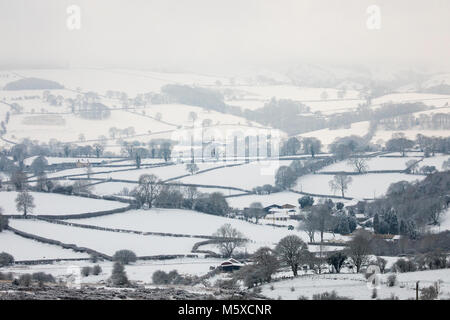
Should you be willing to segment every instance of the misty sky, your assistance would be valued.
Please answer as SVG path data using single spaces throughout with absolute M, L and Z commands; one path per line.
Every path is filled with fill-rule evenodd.
M 80 66 L 148 67 L 213 70 L 236 69 L 249 66 L 283 66 L 298 63 L 370 64 L 375 63 L 411 66 L 423 64 L 448 69 L 450 65 L 450 1 L 444 0 L 236 0 L 71 0 L 0 0 L 0 67 L 53 64 Z M 66 9 L 71 3 L 81 7 L 81 30 L 70 31 L 66 26 Z M 367 6 L 377 4 L 381 10 L 381 30 L 369 30 L 366 26 Z

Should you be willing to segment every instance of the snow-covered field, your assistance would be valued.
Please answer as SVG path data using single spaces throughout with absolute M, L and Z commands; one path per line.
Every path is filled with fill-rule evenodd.
M 195 211 L 175 209 L 154 209 L 148 210 L 137 210 L 111 215 L 86 219 L 74 219 L 69 221 L 79 223 L 105 227 L 126 229 L 151 232 L 166 232 L 195 235 L 211 235 L 221 226 L 228 223 L 238 230 L 253 243 L 252 247 L 268 246 L 272 246 L 278 242 L 281 238 L 291 234 L 296 234 L 307 242 L 308 239 L 305 233 L 294 230 L 290 231 L 286 228 L 276 228 L 265 225 L 251 223 L 241 220 L 228 218 L 201 213 Z M 330 234 L 326 234 L 325 238 L 330 239 L 334 237 Z M 335 238 L 339 238 L 338 234 Z
M 270 284 L 266 284 L 262 286 L 262 294 L 270 298 L 276 299 L 280 297 L 285 300 L 295 300 L 301 296 L 305 296 L 311 299 L 313 294 L 318 294 L 326 292 L 336 291 L 338 295 L 358 300 L 370 300 L 372 295 L 373 290 L 367 286 L 366 280 L 363 274 L 324 274 L 320 275 L 303 275 L 294 279 L 284 280 Z M 390 298 L 392 294 L 403 300 L 406 299 L 415 298 L 415 283 L 420 280 L 420 287 L 430 286 L 435 282 L 441 280 L 443 281 L 440 285 L 441 294 L 440 299 L 450 299 L 450 273 L 448 269 L 440 269 L 442 270 L 422 271 L 407 273 L 398 273 L 397 278 L 398 284 L 393 287 L 388 287 L 385 282 L 389 274 L 382 274 L 380 287 L 377 291 L 379 299 L 385 299 Z M 270 287 L 273 286 L 273 291 Z
M 152 132 L 157 132 L 174 130 L 174 127 L 155 120 L 150 118 L 144 117 L 122 110 L 111 110 L 111 117 L 105 120 L 96 120 L 84 119 L 78 116 L 72 114 L 58 115 L 12 115 L 8 127 L 8 131 L 5 137 L 14 141 L 19 141 L 24 138 L 30 137 L 41 142 L 47 142 L 51 139 L 57 137 L 58 141 L 69 142 L 80 142 L 79 137 L 82 133 L 86 140 L 96 140 L 102 135 L 109 137 L 109 129 L 113 127 L 124 129 L 131 126 L 134 127 L 136 135 L 142 134 L 146 135 Z M 41 118 L 50 118 L 58 117 L 58 121 L 51 125 L 37 121 Z M 24 121 L 32 121 L 36 124 L 28 124 Z
M 0 252 L 6 252 L 12 255 L 16 261 L 25 260 L 55 259 L 80 258 L 88 258 L 88 254 L 72 251 L 74 250 L 64 249 L 58 246 L 43 243 L 33 240 L 24 238 L 13 233 L 13 232 L 4 230 L 6 231 L 0 232 Z
M 210 258 L 184 258 L 180 259 L 176 259 L 156 261 L 140 261 L 126 266 L 125 270 L 130 281 L 138 281 L 147 284 L 152 283 L 152 276 L 155 271 L 160 270 L 167 272 L 177 270 L 179 274 L 201 276 L 209 272 L 209 267 L 219 265 L 223 260 Z M 98 276 L 92 275 L 82 278 L 80 282 L 88 284 L 91 283 L 96 283 L 107 280 L 112 273 L 113 263 L 107 261 L 94 263 L 73 261 L 69 262 L 59 262 L 49 265 L 25 265 L 5 267 L 0 270 L 3 272 L 11 272 L 16 276 L 25 273 L 43 272 L 50 273 L 56 278 L 65 280 L 71 272 L 68 269 L 72 270 L 77 267 L 82 268 L 86 266 L 92 266 L 96 264 L 100 265 L 102 269 L 102 273 Z
M 352 181 L 344 195 L 347 197 L 351 197 L 360 199 L 365 198 L 376 198 L 384 195 L 391 184 L 402 180 L 410 182 L 424 178 L 424 176 L 412 175 L 397 173 L 392 173 L 374 174 L 352 175 Z M 310 174 L 301 177 L 298 179 L 296 187 L 293 189 L 300 191 L 317 194 L 332 195 L 336 195 L 341 196 L 340 192 L 333 191 L 329 185 L 329 181 L 333 179 L 333 175 Z
M 67 243 L 75 244 L 80 247 L 86 247 L 112 256 L 118 250 L 126 249 L 134 251 L 137 256 L 144 256 L 168 254 L 189 254 L 194 244 L 203 240 L 198 238 L 183 238 L 155 236 L 133 234 L 103 231 L 68 226 L 56 224 L 35 220 L 30 220 L 16 219 L 10 221 L 10 225 L 18 230 Z
M 109 210 L 126 207 L 128 205 L 120 202 L 72 196 L 63 195 L 52 193 L 46 193 L 30 192 L 34 199 L 35 207 L 32 212 L 28 212 L 28 214 L 39 215 L 67 215 Z M 24 213 L 17 211 L 15 199 L 19 193 L 14 192 L 0 192 L 0 203 L 4 210 L 4 214 L 19 215 Z
M 99 163 L 103 163 L 106 164 L 119 159 L 111 158 L 85 158 L 81 157 L 77 158 L 71 157 L 45 157 L 45 158 L 48 162 L 49 165 L 55 164 L 66 163 L 77 163 L 75 162 L 79 161 L 82 163 L 101 164 Z M 33 156 L 25 159 L 24 162 L 25 165 L 31 165 L 33 161 L 37 156 Z M 121 162 L 117 162 L 121 164 L 123 163 Z
M 377 106 L 387 103 L 391 103 L 422 102 L 427 105 L 431 106 L 440 107 L 445 106 L 445 104 L 450 102 L 450 96 L 448 95 L 433 94 L 425 93 L 419 93 L 411 92 L 409 93 L 397 93 L 385 95 L 378 98 L 372 99 L 372 105 Z
M 373 137 L 371 141 L 372 143 L 383 144 L 392 138 L 393 134 L 402 133 L 404 134 L 406 138 L 410 139 L 415 140 L 417 135 L 420 134 L 429 137 L 435 136 L 436 137 L 446 137 L 450 136 L 449 130 L 433 130 L 415 129 L 413 130 L 397 130 L 393 131 L 387 130 L 377 130 Z
M 196 74 L 178 73 L 164 73 L 147 70 L 142 71 L 134 70 L 108 69 L 77 69 L 65 69 L 19 70 L 18 73 L 23 76 L 30 77 L 36 77 L 56 81 L 71 89 L 79 88 L 83 91 L 94 91 L 104 95 L 109 90 L 124 92 L 131 96 L 141 93 L 154 92 L 159 92 L 162 86 L 172 83 L 191 85 L 214 85 L 217 80 L 222 81 L 226 81 L 224 77 L 209 76 Z
M 281 166 L 287 166 L 293 161 L 289 160 L 271 161 L 267 161 L 254 162 L 234 167 L 229 167 L 211 171 L 187 177 L 180 179 L 180 182 L 209 185 L 215 185 L 235 187 L 242 188 L 246 190 L 250 190 L 254 187 L 266 184 L 275 184 L 275 176 L 277 169 Z
M 143 174 L 152 174 L 156 175 L 160 179 L 165 180 L 185 175 L 190 174 L 186 169 L 186 164 L 178 164 L 174 165 L 171 165 L 152 168 L 146 168 L 137 170 L 125 171 L 121 171 L 102 174 L 95 175 L 95 178 L 117 179 L 121 179 L 134 181 L 138 181 L 140 176 Z M 218 167 L 224 164 L 219 163 L 210 163 L 207 162 L 203 163 L 197 163 L 198 168 L 201 170 Z M 198 174 L 199 176 L 202 174 Z M 211 171 L 214 172 L 215 170 Z
M 370 124 L 367 120 L 362 122 L 358 122 L 354 123 L 348 128 L 337 129 L 333 130 L 328 128 L 320 130 L 313 131 L 306 133 L 300 134 L 299 137 L 314 137 L 320 140 L 325 147 L 325 150 L 336 138 L 340 138 L 352 135 L 363 136 L 367 134 L 369 129 Z
M 407 168 L 406 163 L 411 160 L 420 160 L 420 157 L 414 158 L 394 158 L 378 157 L 373 158 L 367 158 L 366 161 L 367 167 L 367 171 L 386 170 L 403 170 Z M 324 168 L 318 171 L 320 172 L 323 171 L 337 171 L 354 172 L 358 172 L 353 165 L 347 161 L 340 161 Z M 421 161 L 418 165 L 422 165 Z
M 298 200 L 302 195 L 295 193 L 285 191 L 287 192 L 280 192 L 274 193 L 267 195 L 258 195 L 252 194 L 244 196 L 226 198 L 228 202 L 231 207 L 238 208 L 242 209 L 246 207 L 249 207 L 251 203 L 255 202 L 259 202 L 265 207 L 274 204 L 282 205 L 286 204 L 290 204 L 298 206 Z
M 450 156 L 448 155 L 436 155 L 435 157 L 431 157 L 425 158 L 419 164 L 419 166 L 435 166 L 437 170 L 442 171 L 443 167 L 442 168 L 444 161 L 450 160 Z

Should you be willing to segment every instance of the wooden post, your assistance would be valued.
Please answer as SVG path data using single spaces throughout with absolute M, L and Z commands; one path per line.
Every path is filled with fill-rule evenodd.
M 419 281 L 417 281 L 416 284 L 416 300 L 419 300 Z

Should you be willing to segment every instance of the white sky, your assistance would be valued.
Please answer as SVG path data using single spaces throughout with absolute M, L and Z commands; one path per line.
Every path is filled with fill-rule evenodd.
M 7 67 L 16 64 L 33 64 L 56 63 L 83 66 L 151 67 L 215 70 L 237 69 L 251 65 L 286 65 L 299 62 L 330 63 L 386 63 L 412 66 L 423 64 L 441 68 L 449 68 L 450 44 L 450 1 L 446 0 L 223 0 L 41 0 L 0 0 L 0 67 Z M 66 26 L 66 7 L 75 3 L 81 7 L 81 30 L 69 31 Z M 381 30 L 370 30 L 366 28 L 367 6 L 377 4 L 381 10 Z

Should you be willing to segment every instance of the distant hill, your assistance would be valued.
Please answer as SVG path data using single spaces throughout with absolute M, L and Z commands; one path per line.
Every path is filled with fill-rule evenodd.
M 54 81 L 37 78 L 26 78 L 18 80 L 9 83 L 5 85 L 3 89 L 11 91 L 14 90 L 36 90 L 59 89 L 65 88 L 60 84 Z

